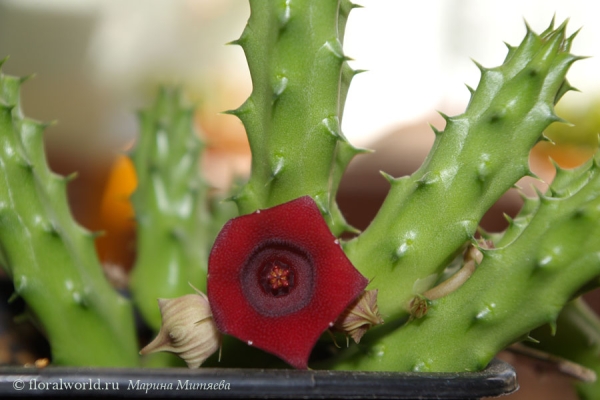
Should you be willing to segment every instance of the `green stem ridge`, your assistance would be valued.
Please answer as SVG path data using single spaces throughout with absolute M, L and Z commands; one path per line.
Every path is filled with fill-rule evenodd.
M 496 353 L 509 345 L 526 337 L 529 331 L 546 324 L 554 325 L 560 311 L 580 289 L 600 274 L 600 152 L 595 159 L 569 175 L 573 180 L 567 184 L 560 179 L 558 187 L 551 187 L 548 194 L 540 197 L 538 205 L 526 227 L 508 244 L 498 249 L 481 249 L 484 259 L 471 278 L 452 294 L 430 302 L 428 313 L 421 319 L 413 321 L 382 338 L 373 340 L 368 346 L 363 357 L 352 357 L 336 367 L 377 370 L 452 371 L 478 370 L 486 366 Z
M 479 86 L 473 93 L 465 114 L 452 117 L 445 116 L 446 126 L 443 132 L 437 131 L 433 147 L 423 165 L 413 175 L 396 179 L 386 176 L 391 184 L 391 189 L 380 210 L 370 226 L 358 237 L 346 243 L 344 249 L 355 266 L 372 281 L 371 286 L 379 289 L 379 309 L 384 319 L 388 321 L 404 315 L 406 304 L 415 294 L 414 283 L 438 275 L 473 236 L 482 217 L 498 198 L 525 175 L 531 175 L 528 164 L 529 150 L 541 139 L 543 130 L 551 123 L 560 120 L 554 113 L 554 104 L 569 87 L 565 75 L 571 64 L 578 59 L 568 52 L 573 36 L 565 37 L 565 24 L 554 30 L 552 25 L 539 36 L 528 28 L 525 38 L 518 47 L 510 48 L 503 65 L 489 69 L 479 66 L 482 74 Z
M 199 160 L 203 146 L 193 127 L 194 109 L 184 105 L 180 91 L 172 88 L 161 88 L 153 107 L 139 112 L 140 134 L 138 142 L 131 155 L 138 179 L 138 185 L 132 197 L 137 223 L 137 258 L 131 277 L 131 289 L 135 303 L 147 323 L 156 331 L 161 327 L 161 317 L 157 302 L 157 298 L 175 298 L 192 292 L 189 283 L 205 292 L 208 251 L 213 242 L 209 239 L 213 236 L 207 201 L 207 186 L 200 175 Z
M 19 104 L 21 79 L 0 73 L 0 259 L 2 266 L 13 280 L 16 293 L 24 299 L 36 319 L 41 325 L 50 343 L 54 364 L 78 366 L 134 366 L 138 365 L 137 345 L 131 304 L 112 288 L 104 276 L 94 248 L 94 234 L 77 224 L 71 216 L 66 195 L 66 188 L 69 178 L 56 175 L 48 167 L 44 151 L 43 138 L 44 124 L 25 118 Z
M 334 234 L 338 235 L 352 229 L 345 221 L 336 204 L 335 197 L 343 172 L 352 158 L 363 151 L 352 146 L 342 134 L 340 126 L 343 106 L 351 79 L 358 72 L 350 68 L 342 49 L 342 39 L 348 15 L 354 5 L 346 0 L 300 0 L 270 1 L 250 0 L 251 16 L 241 37 L 233 43 L 241 46 L 246 54 L 254 89 L 245 103 L 237 109 L 229 112 L 239 117 L 246 129 L 252 153 L 252 173 L 249 181 L 234 198 L 242 215 L 259 209 L 271 207 L 305 195 L 310 195 L 315 199 Z

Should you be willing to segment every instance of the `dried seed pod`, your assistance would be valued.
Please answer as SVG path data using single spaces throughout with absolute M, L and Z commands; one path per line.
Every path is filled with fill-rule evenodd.
M 220 347 L 220 335 L 214 323 L 207 297 L 201 292 L 197 290 L 197 294 L 190 294 L 171 299 L 157 299 L 162 317 L 162 325 L 156 338 L 139 352 L 143 355 L 161 351 L 167 351 L 176 354 L 186 362 L 189 368 L 197 368 Z
M 377 297 L 378 289 L 373 290 L 366 290 L 342 313 L 334 325 L 334 329 L 344 333 L 351 337 L 358 344 L 361 338 L 372 326 L 381 324 L 384 322 L 379 313 L 377 303 Z

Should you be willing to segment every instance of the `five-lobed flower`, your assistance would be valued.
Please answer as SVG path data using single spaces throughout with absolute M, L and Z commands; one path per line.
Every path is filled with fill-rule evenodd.
M 216 325 L 221 332 L 234 336 L 251 345 L 276 355 L 294 367 L 302 369 L 306 368 L 311 351 L 321 334 L 328 329 L 333 327 L 340 314 L 362 293 L 368 282 L 350 262 L 341 248 L 338 239 L 333 236 L 313 199 L 305 196 L 277 206 L 232 219 L 223 228 L 216 240 L 209 258 L 207 293 Z

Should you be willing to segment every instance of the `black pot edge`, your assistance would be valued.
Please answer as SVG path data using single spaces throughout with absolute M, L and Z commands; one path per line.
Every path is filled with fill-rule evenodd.
M 471 399 L 504 395 L 518 390 L 515 370 L 507 363 L 494 359 L 485 370 L 478 372 L 450 373 L 412 373 L 355 371 L 230 369 L 204 368 L 193 370 L 183 368 L 151 369 L 50 367 L 42 369 L 18 367 L 0 367 L 0 397 L 14 397 L 37 396 L 47 397 L 66 396 L 76 397 L 201 398 L 247 398 L 360 399 L 364 398 L 379 399 Z

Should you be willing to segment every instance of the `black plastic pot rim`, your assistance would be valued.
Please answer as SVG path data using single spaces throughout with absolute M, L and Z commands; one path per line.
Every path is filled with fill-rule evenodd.
M 276 370 L 207 368 L 193 370 L 182 368 L 160 369 L 91 368 L 51 367 L 42 369 L 19 367 L 0 367 L 0 397 L 56 397 L 60 396 L 81 397 L 182 398 L 228 398 L 341 399 L 473 399 L 510 394 L 518 389 L 515 370 L 508 364 L 495 358 L 484 371 L 459 373 L 416 373 L 306 370 Z

